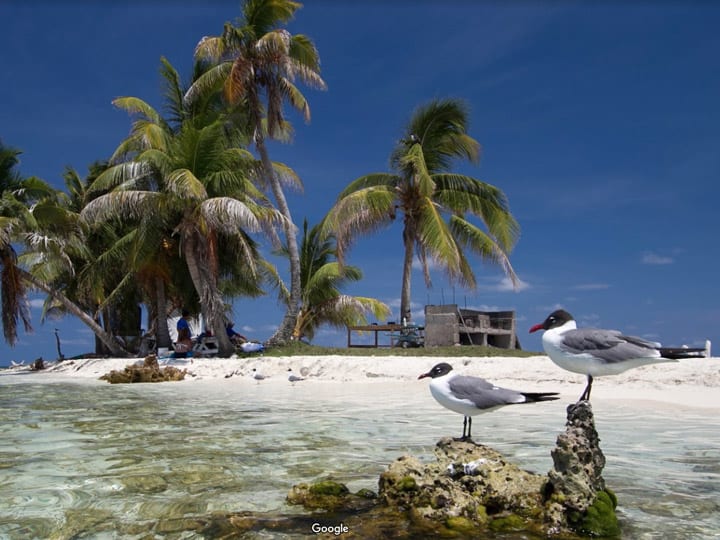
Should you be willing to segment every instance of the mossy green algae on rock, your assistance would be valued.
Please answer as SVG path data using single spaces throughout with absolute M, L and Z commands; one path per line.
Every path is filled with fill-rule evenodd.
M 332 480 L 324 480 L 311 484 L 300 484 L 293 486 L 286 499 L 289 504 L 300 505 L 309 510 L 332 512 L 338 511 L 355 512 L 366 509 L 375 504 L 376 495 L 369 490 L 365 489 L 352 494 L 346 485 Z
M 599 537 L 610 537 L 619 536 L 621 532 L 615 509 L 617 505 L 617 500 L 615 496 L 611 491 L 607 489 L 598 493 L 594 501 L 587 509 L 584 515 L 580 515 L 578 521 L 571 524 L 576 531 L 583 535 Z

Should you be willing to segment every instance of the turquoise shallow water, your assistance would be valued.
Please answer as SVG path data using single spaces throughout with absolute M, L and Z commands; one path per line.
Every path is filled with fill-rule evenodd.
M 189 526 L 195 518 L 241 511 L 284 513 L 300 511 L 283 501 L 291 485 L 331 476 L 355 489 L 377 487 L 377 476 L 389 462 L 408 452 L 431 459 L 434 443 L 443 436 L 460 434 L 462 418 L 439 407 L 430 396 L 425 381 L 352 383 L 256 384 L 245 380 L 199 381 L 145 385 L 76 384 L 71 382 L 34 383 L 31 375 L 0 376 L 0 423 L 4 431 L 0 444 L 0 538 L 21 539 L 44 538 L 201 538 Z M 720 446 L 716 411 L 597 399 L 593 405 L 607 463 L 603 477 L 618 495 L 623 538 L 720 538 Z M 509 408 L 475 418 L 473 430 L 476 439 L 492 446 L 532 471 L 546 472 L 552 465 L 549 453 L 564 426 L 566 401 Z M 254 532 L 252 538 L 285 538 L 283 532 Z

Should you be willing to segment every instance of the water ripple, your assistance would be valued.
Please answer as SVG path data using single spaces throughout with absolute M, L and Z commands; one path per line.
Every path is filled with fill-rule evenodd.
M 295 388 L 234 382 L 203 388 L 201 384 L 122 386 L 55 384 L 3 384 L 0 394 L 0 422 L 5 427 L 0 447 L 0 538 L 143 538 L 151 531 L 176 538 L 196 538 L 197 523 L 214 512 L 290 512 L 283 499 L 293 484 L 332 476 L 353 488 L 377 489 L 377 476 L 393 459 L 410 452 L 431 461 L 434 443 L 442 436 L 460 434 L 462 418 L 438 407 L 423 385 L 408 385 L 403 395 L 382 390 L 380 385 L 307 385 Z M 604 477 L 619 496 L 621 521 L 627 538 L 716 538 L 720 529 L 720 452 L 715 418 L 689 410 L 671 411 L 599 401 L 595 406 L 597 425 L 607 462 Z M 564 425 L 566 403 L 550 403 L 545 406 L 510 408 L 474 419 L 473 430 L 477 440 L 491 445 L 530 470 L 543 473 L 553 466 L 549 453 Z

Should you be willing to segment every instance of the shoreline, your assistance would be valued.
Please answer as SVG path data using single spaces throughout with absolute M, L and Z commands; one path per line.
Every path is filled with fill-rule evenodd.
M 554 391 L 571 401 L 578 398 L 585 384 L 585 377 L 559 368 L 547 356 L 517 357 L 443 357 L 355 356 L 328 355 L 322 356 L 199 358 L 161 360 L 161 364 L 188 370 L 185 380 L 175 384 L 190 385 L 198 381 L 224 381 L 233 384 L 291 385 L 287 378 L 289 367 L 294 374 L 306 378 L 296 385 L 356 383 L 360 384 L 395 383 L 400 386 L 417 381 L 418 375 L 427 371 L 438 362 L 447 361 L 457 372 L 485 378 L 498 385 L 522 391 Z M 615 376 L 597 377 L 593 387 L 593 401 L 649 401 L 668 405 L 720 410 L 720 357 L 683 360 L 640 367 Z M 144 359 L 122 358 L 89 358 L 50 363 L 42 371 L 31 371 L 29 366 L 12 367 L 0 370 L 0 382 L 28 382 L 38 383 L 69 382 L 108 384 L 98 378 L 113 370 L 119 370 Z M 260 382 L 253 380 L 251 376 L 254 368 L 268 378 Z

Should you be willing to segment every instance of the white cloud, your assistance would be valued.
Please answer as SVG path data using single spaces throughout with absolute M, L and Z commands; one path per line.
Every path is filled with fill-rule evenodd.
M 587 283 L 585 284 L 581 284 L 573 286 L 572 289 L 577 290 L 585 291 L 598 290 L 604 290 L 610 288 L 610 285 L 605 283 Z
M 503 277 L 493 286 L 491 286 L 491 289 L 496 291 L 503 292 L 519 292 L 530 288 L 530 284 L 522 280 L 518 276 L 516 284 L 513 284 L 512 280 L 508 277 Z
M 437 262 L 431 257 L 428 257 L 426 260 L 429 271 L 442 271 L 444 267 Z M 422 267 L 421 262 L 416 256 L 412 263 L 412 269 L 418 271 L 422 271 Z
M 642 256 L 641 262 L 644 264 L 655 265 L 667 265 L 672 264 L 676 261 L 671 257 L 660 255 L 653 252 L 645 252 Z

